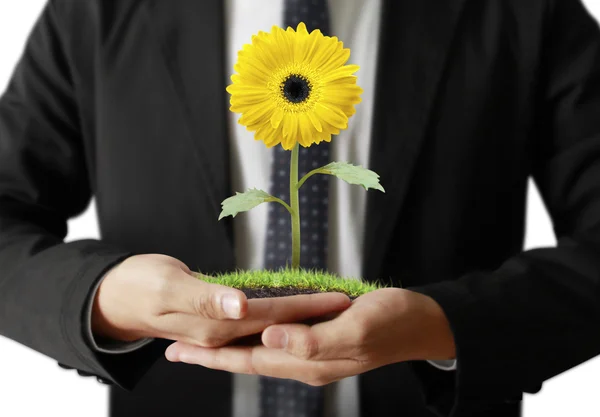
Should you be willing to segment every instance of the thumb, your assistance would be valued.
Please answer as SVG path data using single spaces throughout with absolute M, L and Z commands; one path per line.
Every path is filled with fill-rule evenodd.
M 246 315 L 248 307 L 247 297 L 242 291 L 228 287 L 220 285 L 208 283 L 195 278 L 189 277 L 189 284 L 182 294 L 185 300 L 181 307 L 186 313 L 193 314 L 208 319 L 241 319 Z

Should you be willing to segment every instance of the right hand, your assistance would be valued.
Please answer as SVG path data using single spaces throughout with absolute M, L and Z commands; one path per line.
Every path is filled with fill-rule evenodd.
M 207 283 L 193 276 L 189 268 L 180 261 L 168 256 L 151 254 L 132 256 L 110 270 L 100 285 L 93 303 L 92 318 L 92 330 L 94 335 L 122 341 L 132 341 L 148 337 L 174 340 L 205 347 L 223 347 L 235 339 L 260 333 L 272 324 L 293 323 L 342 311 L 351 305 L 350 299 L 345 295 L 337 293 L 292 296 L 283 298 L 257 299 L 248 300 L 243 292 L 233 288 Z

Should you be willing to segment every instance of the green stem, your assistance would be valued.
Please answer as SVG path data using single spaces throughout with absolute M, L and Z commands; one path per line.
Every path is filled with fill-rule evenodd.
M 287 203 L 280 199 L 272 196 L 270 202 L 275 202 L 280 204 L 285 207 L 288 212 L 292 215 L 293 215 L 293 211 L 292 209 Z
M 323 173 L 322 171 L 323 167 L 321 167 L 313 170 L 306 174 L 299 182 L 297 186 L 298 191 L 306 181 L 307 180 L 312 176 L 316 174 Z
M 300 254 L 301 250 L 300 231 L 300 217 L 298 183 L 298 163 L 299 145 L 297 142 L 291 152 L 290 175 L 290 205 L 292 209 L 291 217 L 292 229 L 292 269 L 299 269 L 300 265 Z

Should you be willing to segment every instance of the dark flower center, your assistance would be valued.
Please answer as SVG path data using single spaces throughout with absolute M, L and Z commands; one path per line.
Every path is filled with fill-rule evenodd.
M 288 77 L 281 85 L 281 89 L 284 96 L 289 102 L 294 103 L 300 103 L 306 100 L 310 95 L 311 87 L 308 81 L 302 76 L 293 74 Z

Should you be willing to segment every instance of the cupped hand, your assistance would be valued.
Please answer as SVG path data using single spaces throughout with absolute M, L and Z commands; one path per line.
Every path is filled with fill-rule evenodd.
M 131 341 L 143 338 L 160 338 L 173 340 L 204 347 L 214 347 L 223 346 L 241 337 L 259 334 L 266 328 L 277 323 L 294 323 L 344 310 L 352 303 L 344 294 L 301 295 L 292 297 L 248 300 L 243 292 L 227 287 L 208 283 L 196 278 L 185 264 L 172 257 L 151 254 L 130 257 L 112 269 L 103 280 L 94 300 L 92 318 L 92 328 L 94 335 L 124 341 Z
M 446 318 L 440 306 L 430 297 L 398 288 L 389 288 L 371 292 L 356 299 L 351 306 L 332 320 L 310 326 L 302 324 L 281 324 L 268 327 L 262 334 L 263 345 L 255 346 L 209 348 L 183 343 L 172 344 L 166 351 L 166 358 L 174 362 L 183 362 L 236 373 L 253 374 L 296 380 L 312 385 L 324 385 L 392 363 L 412 360 L 435 359 L 452 359 L 455 355 L 454 341 Z

